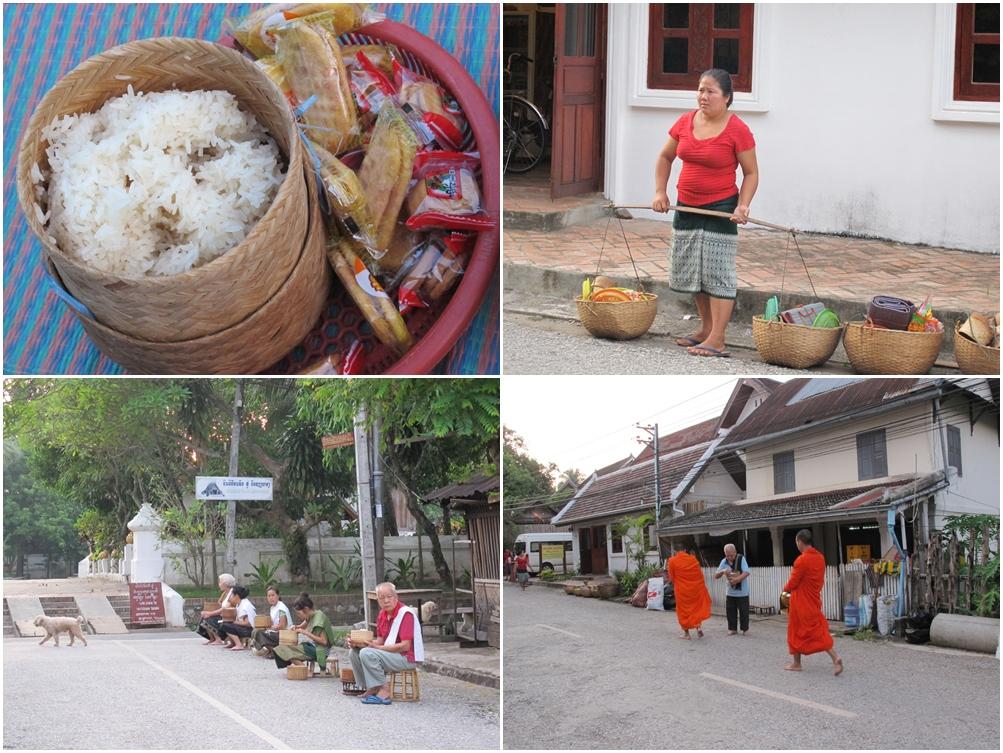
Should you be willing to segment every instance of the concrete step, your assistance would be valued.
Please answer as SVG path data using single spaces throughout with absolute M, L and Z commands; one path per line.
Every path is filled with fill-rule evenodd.
M 609 207 L 609 201 L 601 194 L 593 194 L 575 198 L 573 202 L 567 202 L 570 206 L 563 206 L 559 203 L 541 203 L 538 208 L 517 210 L 505 209 L 503 215 L 506 229 L 514 229 L 550 231 L 574 225 L 585 224 L 610 215 L 612 211 Z

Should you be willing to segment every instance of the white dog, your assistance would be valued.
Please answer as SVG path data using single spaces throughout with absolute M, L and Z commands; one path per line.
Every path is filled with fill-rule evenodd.
M 49 638 L 54 638 L 54 646 L 59 647 L 59 634 L 67 631 L 70 635 L 70 646 L 74 645 L 74 639 L 79 637 L 86 647 L 87 643 L 82 631 L 85 620 L 83 616 L 73 617 L 50 617 L 41 614 L 35 618 L 34 623 L 35 627 L 41 627 L 46 631 L 46 635 L 38 645 L 43 645 Z
M 438 614 L 439 610 L 437 604 L 433 601 L 427 601 L 421 604 L 421 621 L 423 624 L 430 623 L 433 617 Z

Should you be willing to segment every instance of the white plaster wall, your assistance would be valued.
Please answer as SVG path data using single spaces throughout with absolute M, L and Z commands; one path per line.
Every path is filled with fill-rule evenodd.
M 858 482 L 856 434 L 886 427 L 888 476 L 911 474 L 917 471 L 921 474 L 943 469 L 934 455 L 937 434 L 932 431 L 932 401 L 917 404 L 877 416 L 841 422 L 818 431 L 799 432 L 795 437 L 749 449 L 747 455 L 747 499 L 752 500 L 774 496 L 772 456 L 776 453 L 795 450 L 795 492 L 805 492 Z
M 252 566 L 265 562 L 272 564 L 286 559 L 280 539 L 237 539 L 235 543 L 238 566 L 235 575 L 239 583 L 249 581 L 253 571 Z M 332 555 L 336 558 L 346 558 L 355 555 L 354 539 L 347 537 L 324 537 L 322 541 L 326 572 L 330 574 L 332 570 L 328 555 Z M 394 561 L 413 553 L 417 556 L 418 538 L 413 536 L 386 538 L 384 542 L 384 558 Z M 164 581 L 171 585 L 190 585 L 180 564 L 171 559 L 170 555 L 183 553 L 182 546 L 167 543 L 163 550 L 166 560 Z M 422 536 L 423 571 L 428 577 L 436 573 L 429 538 Z M 463 568 L 470 568 L 469 544 L 456 544 L 456 570 L 462 573 Z M 320 572 L 316 536 L 308 537 L 312 578 L 319 578 Z M 447 564 L 452 568 L 452 543 L 454 536 L 440 536 L 439 541 Z M 222 542 L 217 542 L 217 572 L 225 572 L 222 565 L 224 553 Z M 290 581 L 288 568 L 285 564 L 278 570 L 277 579 L 282 582 Z M 211 581 L 211 567 L 207 564 L 207 581 Z M 455 537 L 458 542 L 464 537 Z
M 745 495 L 718 460 L 714 460 L 697 480 L 690 489 L 680 500 L 680 506 L 685 502 L 704 501 L 706 508 L 737 500 Z
M 993 415 L 984 414 L 973 428 L 959 413 L 967 413 L 967 408 L 961 400 L 956 398 L 944 403 L 944 411 L 948 415 L 947 422 L 960 428 L 962 467 L 962 476 L 951 475 L 951 485 L 944 494 L 942 506 L 938 504 L 935 527 L 942 526 L 944 516 L 951 514 L 991 514 L 1000 515 L 1000 446 Z M 941 444 L 936 445 L 937 464 L 942 464 Z
M 1000 144 L 998 103 L 976 117 L 994 122 L 971 122 L 934 119 L 937 82 L 950 69 L 944 53 L 953 4 L 854 4 L 756 4 L 754 92 L 737 97 L 732 109 L 750 126 L 756 138 L 761 180 L 751 213 L 756 217 L 810 231 L 877 237 L 998 254 L 1000 235 Z M 694 107 L 695 94 L 681 93 L 669 107 L 665 98 L 646 91 L 642 69 L 647 53 L 647 5 L 610 4 L 606 152 L 606 195 L 617 204 L 646 205 L 653 199 L 654 161 L 674 120 Z M 680 163 L 676 161 L 668 193 L 673 200 Z M 636 216 L 671 220 L 671 216 L 639 211 Z

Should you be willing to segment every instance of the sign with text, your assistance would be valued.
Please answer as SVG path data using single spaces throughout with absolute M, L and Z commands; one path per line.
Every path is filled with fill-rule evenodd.
M 160 582 L 152 582 L 148 583 L 129 583 L 131 623 L 141 625 L 162 625 L 166 623 L 162 588 Z
M 331 449 L 354 445 L 354 433 L 341 433 L 343 434 L 328 435 L 322 436 L 322 449 Z
M 196 476 L 196 498 L 201 499 L 224 500 L 272 500 L 273 481 L 272 477 L 216 477 Z
M 553 564 L 557 562 L 563 562 L 565 549 L 563 544 L 541 544 L 541 562 L 548 561 Z

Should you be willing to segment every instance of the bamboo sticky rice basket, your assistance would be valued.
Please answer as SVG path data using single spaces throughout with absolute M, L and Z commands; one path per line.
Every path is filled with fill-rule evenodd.
M 271 625 L 271 619 L 269 615 L 256 615 L 254 619 L 254 628 L 269 628 Z
M 279 630 L 279 645 L 285 645 L 296 646 L 298 643 L 298 634 L 292 630 Z
M 304 665 L 289 665 L 287 668 L 287 679 L 292 680 L 307 680 L 309 676 L 308 667 Z
M 300 257 L 309 220 L 303 151 L 288 104 L 263 72 L 235 51 L 200 39 L 160 38 L 129 42 L 88 59 L 68 74 L 47 93 L 34 112 L 20 147 L 17 178 L 18 197 L 27 222 L 40 241 L 67 291 L 92 312 L 99 325 L 134 339 L 157 342 L 187 341 L 226 330 L 251 316 L 281 289 Z M 171 89 L 231 91 L 244 109 L 254 114 L 276 142 L 287 163 L 287 173 L 269 209 L 239 245 L 210 262 L 178 275 L 122 278 L 96 270 L 63 252 L 49 235 L 39 216 L 47 208 L 38 205 L 31 176 L 35 164 L 44 171 L 48 168 L 42 131 L 58 116 L 96 111 L 109 99 L 125 94 L 130 84 L 136 92 L 153 92 Z M 283 318 L 300 317 L 303 312 L 291 307 L 277 313 Z

